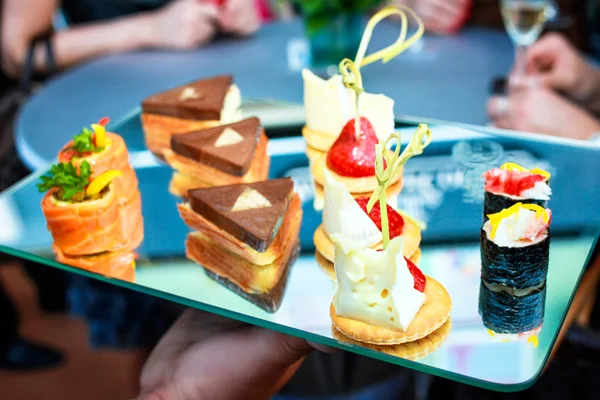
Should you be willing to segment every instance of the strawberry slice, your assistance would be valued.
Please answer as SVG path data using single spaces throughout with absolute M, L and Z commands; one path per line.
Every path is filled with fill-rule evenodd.
M 396 237 L 402 235 L 404 220 L 400 214 L 388 204 L 387 207 L 388 219 L 388 223 L 390 234 L 390 240 Z M 379 230 L 382 231 L 380 206 L 379 202 L 376 202 L 372 209 L 370 215 L 367 211 L 367 205 L 370 200 L 366 196 L 361 198 L 356 198 L 355 200 L 361 208 L 376 225 Z
M 425 289 L 426 283 L 426 277 L 418 267 L 411 261 L 405 257 L 407 264 L 408 268 L 414 279 L 414 288 L 418 291 L 423 293 Z
M 327 154 L 327 165 L 329 169 L 342 176 L 351 177 L 366 177 L 375 176 L 375 146 L 378 142 L 377 136 L 371 122 L 366 118 L 360 117 L 360 135 L 356 135 L 355 119 L 349 120 L 343 128 L 339 136 Z

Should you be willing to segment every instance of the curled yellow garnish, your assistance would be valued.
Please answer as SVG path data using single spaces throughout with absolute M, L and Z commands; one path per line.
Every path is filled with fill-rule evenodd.
M 549 214 L 546 209 L 538 205 L 530 204 L 517 203 L 512 206 L 497 213 L 487 215 L 490 221 L 491 227 L 490 238 L 493 239 L 502 220 L 511 216 L 517 213 L 522 209 L 530 210 L 535 212 L 537 217 L 543 217 L 544 223 L 548 223 L 550 218 Z
M 122 175 L 122 172 L 117 170 L 110 170 L 103 173 L 94 179 L 92 181 L 88 186 L 86 190 L 86 196 L 93 196 L 99 194 L 105 187 L 111 183 L 113 179 L 117 177 Z
M 359 97 L 364 90 L 362 83 L 362 79 L 360 68 L 380 60 L 384 63 L 386 63 L 407 49 L 423 36 L 424 30 L 424 26 L 421 20 L 415 12 L 409 8 L 403 5 L 397 6 L 389 6 L 382 9 L 374 15 L 368 22 L 364 32 L 356 55 L 354 61 L 346 58 L 339 63 L 339 69 L 345 86 L 353 90 L 356 94 L 356 135 L 360 134 L 359 128 L 360 124 L 359 120 L 360 116 L 358 107 Z M 384 19 L 393 15 L 399 15 L 401 22 L 400 34 L 397 40 L 392 45 L 368 55 L 366 53 L 373 31 L 378 23 Z M 418 25 L 417 31 L 407 39 L 408 25 L 408 19 L 407 14 L 413 17 L 416 21 Z
M 424 149 L 431 143 L 431 132 L 426 124 L 420 124 L 407 147 L 400 154 L 401 146 L 401 138 L 399 132 L 394 132 L 383 142 L 378 143 L 375 150 L 376 154 L 376 161 L 375 166 L 377 182 L 377 187 L 373 193 L 367 205 L 367 212 L 370 213 L 372 208 L 378 200 L 380 204 L 381 220 L 384 250 L 389 242 L 389 228 L 387 212 L 387 200 L 386 191 L 389 186 L 400 169 L 408 160 L 414 156 L 422 154 Z M 388 146 L 394 138 L 397 142 L 394 152 L 388 152 Z M 384 159 L 387 166 L 384 168 Z
M 515 163 L 507 162 L 500 167 L 501 170 L 510 171 L 527 172 L 529 173 L 543 176 L 546 180 L 550 179 L 551 175 L 549 172 L 536 168 L 529 170 Z
M 528 338 L 528 343 L 531 343 L 533 346 L 533 348 L 537 348 L 539 343 L 537 335 L 533 335 Z
M 92 124 L 91 126 L 95 134 L 95 146 L 99 148 L 102 148 L 106 146 L 106 129 L 103 125 L 97 124 Z
M 487 329 L 488 334 L 492 337 L 496 336 L 495 335 L 495 332 L 491 331 L 493 330 Z

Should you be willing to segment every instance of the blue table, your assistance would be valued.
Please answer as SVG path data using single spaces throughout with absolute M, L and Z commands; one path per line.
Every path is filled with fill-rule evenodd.
M 53 80 L 25 104 L 16 124 L 17 146 L 20 155 L 28 167 L 36 169 L 46 166 L 55 156 L 60 147 L 83 127 L 105 115 L 118 119 L 132 110 L 148 95 L 199 77 L 232 72 L 245 98 L 271 98 L 297 103 L 302 103 L 302 81 L 300 73 L 288 67 L 287 50 L 290 39 L 301 38 L 303 34 L 300 21 L 275 23 L 266 26 L 254 37 L 244 40 L 224 40 L 202 49 L 186 52 L 146 51 L 104 57 L 72 70 Z M 504 74 L 511 67 L 513 47 L 505 33 L 483 29 L 469 29 L 456 36 L 446 37 L 425 37 L 419 49 L 408 51 L 386 65 L 380 64 L 368 66 L 364 70 L 366 88 L 372 92 L 382 92 L 394 98 L 397 117 L 415 116 L 480 125 L 487 123 L 485 104 L 493 77 Z M 397 38 L 397 26 L 385 24 L 377 28 L 371 48 L 381 48 Z

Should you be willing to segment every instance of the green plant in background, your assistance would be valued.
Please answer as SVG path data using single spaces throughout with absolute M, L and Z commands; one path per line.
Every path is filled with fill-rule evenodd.
M 299 7 L 304 17 L 306 25 L 306 31 L 309 36 L 318 32 L 327 27 L 331 20 L 343 15 L 360 14 L 367 12 L 385 3 L 383 0 L 291 0 L 291 3 Z

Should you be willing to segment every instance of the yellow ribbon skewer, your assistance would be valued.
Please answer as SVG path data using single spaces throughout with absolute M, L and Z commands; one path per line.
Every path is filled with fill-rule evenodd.
M 426 124 L 420 124 L 411 141 L 400 154 L 401 144 L 401 135 L 397 132 L 392 133 L 384 142 L 376 145 L 376 158 L 375 169 L 377 181 L 377 188 L 373 193 L 367 205 L 367 211 L 369 214 L 378 199 L 380 203 L 381 221 L 384 250 L 389 242 L 389 223 L 387 215 L 387 200 L 386 191 L 389 186 L 400 169 L 410 158 L 422 154 L 424 149 L 431 143 L 431 132 Z M 397 142 L 395 150 L 391 153 L 387 151 L 389 143 L 395 139 Z M 384 168 L 384 160 L 388 166 Z
M 340 74 L 342 75 L 344 85 L 354 91 L 356 95 L 356 106 L 355 129 L 357 138 L 360 134 L 359 96 L 364 90 L 362 83 L 362 77 L 360 72 L 360 68 L 380 60 L 385 64 L 414 44 L 417 40 L 421 38 L 424 32 L 424 26 L 421 20 L 415 12 L 404 5 L 399 6 L 389 6 L 382 9 L 373 16 L 368 22 L 364 32 L 354 61 L 346 58 L 341 61 L 339 65 Z M 399 37 L 393 44 L 372 54 L 365 56 L 373 32 L 376 25 L 384 19 L 393 15 L 399 15 L 401 20 L 401 28 Z M 408 25 L 408 20 L 407 13 L 413 17 L 418 23 L 418 29 L 411 37 L 407 39 Z

